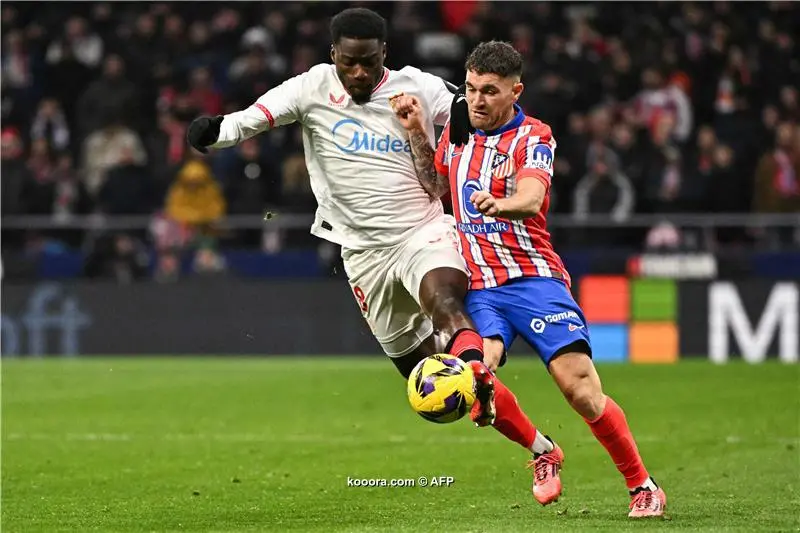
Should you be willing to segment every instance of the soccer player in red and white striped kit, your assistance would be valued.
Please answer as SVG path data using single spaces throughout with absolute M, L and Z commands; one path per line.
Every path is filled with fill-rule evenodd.
M 508 43 L 493 41 L 479 44 L 466 60 L 466 98 L 471 126 L 476 130 L 464 139 L 452 139 L 450 126 L 444 129 L 435 152 L 430 138 L 420 125 L 427 112 L 418 98 L 407 94 L 394 100 L 395 114 L 408 132 L 418 177 L 427 189 L 443 195 L 449 190 L 457 223 L 461 251 L 470 273 L 470 290 L 466 298 L 466 308 L 484 340 L 484 360 L 493 370 L 518 335 L 535 349 L 570 405 L 580 414 L 624 478 L 631 496 L 629 516 L 633 518 L 663 516 L 667 497 L 646 470 L 622 408 L 604 392 L 592 359 L 588 324 L 570 292 L 571 278 L 552 246 L 546 224 L 556 144 L 550 126 L 525 114 L 516 102 L 522 92 L 522 56 Z M 532 425 L 518 442 L 534 451 L 534 497 L 545 505 L 558 499 L 562 489 L 560 471 L 565 454 L 548 436 L 539 448 L 536 440 L 541 435 Z M 486 383 L 491 377 L 478 375 Z

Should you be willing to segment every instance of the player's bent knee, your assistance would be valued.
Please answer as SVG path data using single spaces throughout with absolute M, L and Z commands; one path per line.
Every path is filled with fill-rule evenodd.
M 464 307 L 463 298 L 453 295 L 445 294 L 437 295 L 430 305 L 429 314 L 436 330 L 442 333 L 445 337 L 449 337 L 459 330 L 466 328 L 473 328 L 473 325 Z
M 605 398 L 600 388 L 595 386 L 589 378 L 583 378 L 568 384 L 562 388 L 562 392 L 570 405 L 583 417 L 589 419 L 595 419 L 602 414 L 605 404 Z
M 584 353 L 571 352 L 560 356 L 552 360 L 550 364 L 550 371 L 568 403 L 582 416 L 589 419 L 594 419 L 601 415 L 605 406 L 605 398 L 599 378 L 589 357 Z
M 450 268 L 438 268 L 427 273 L 423 278 L 420 288 L 420 302 L 429 314 L 440 313 L 449 314 L 463 311 L 465 297 L 467 290 L 467 278 L 463 272 Z
M 437 316 L 448 316 L 463 313 L 464 309 L 463 299 L 457 297 L 453 295 L 444 295 L 435 298 L 432 304 L 432 315 Z

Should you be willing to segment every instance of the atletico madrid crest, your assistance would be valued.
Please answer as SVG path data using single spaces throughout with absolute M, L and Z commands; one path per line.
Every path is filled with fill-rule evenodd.
M 504 178 L 510 175 L 514 171 L 513 160 L 508 154 L 498 152 L 494 154 L 492 165 L 492 175 L 499 178 Z

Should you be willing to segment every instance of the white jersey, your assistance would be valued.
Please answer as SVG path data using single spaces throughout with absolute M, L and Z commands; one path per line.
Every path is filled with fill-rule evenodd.
M 434 143 L 434 125 L 444 125 L 449 118 L 452 95 L 442 79 L 408 66 L 398 71 L 385 69 L 383 77 L 376 86 L 368 103 L 360 105 L 353 102 L 341 83 L 332 64 L 319 64 L 304 73 L 290 79 L 261 96 L 252 107 L 225 116 L 215 148 L 232 146 L 265 130 L 297 122 L 302 125 L 305 160 L 318 207 L 311 233 L 349 249 L 369 249 L 393 246 L 407 239 L 422 225 L 440 218 L 444 213 L 439 199 L 431 199 L 421 185 L 414 168 L 407 132 L 396 118 L 389 104 L 389 98 L 401 92 L 418 97 L 427 113 L 428 138 Z

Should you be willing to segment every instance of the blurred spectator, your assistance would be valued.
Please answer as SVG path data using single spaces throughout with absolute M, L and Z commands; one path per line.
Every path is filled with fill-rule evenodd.
M 188 42 L 186 38 L 186 25 L 184 19 L 178 14 L 171 14 L 166 17 L 163 26 L 163 34 L 160 40 L 160 44 L 162 48 L 162 53 L 165 53 L 167 61 L 172 62 L 183 56 L 188 48 Z
M 23 31 L 15 30 L 11 30 L 5 37 L 5 41 L 2 54 L 2 74 L 5 86 L 10 89 L 24 90 L 30 87 L 33 82 L 32 62 L 35 61 L 35 56 L 26 48 Z
M 175 181 L 169 190 L 166 202 L 166 214 L 170 219 L 193 228 L 198 229 L 208 226 L 222 218 L 226 211 L 226 203 L 219 186 L 212 175 L 209 166 L 200 160 L 189 160 L 179 171 Z
M 620 122 L 615 125 L 611 134 L 611 142 L 610 146 L 619 159 L 620 170 L 630 179 L 635 188 L 638 188 L 641 184 L 645 170 L 648 161 L 646 156 L 637 142 L 633 128 L 624 123 Z
M 555 212 L 572 212 L 571 203 L 574 189 L 579 180 L 586 174 L 586 164 L 588 145 L 588 125 L 587 120 L 581 113 L 571 113 L 567 119 L 567 128 L 564 135 L 557 137 L 558 146 L 554 163 L 554 172 L 560 179 L 553 180 L 551 192 L 557 197 L 568 201 L 561 200 L 550 208 Z
M 65 150 L 69 148 L 70 140 L 70 131 L 65 117 L 60 107 L 60 104 L 54 99 L 49 98 L 41 100 L 37 113 L 34 117 L 31 127 L 31 134 L 32 140 L 44 139 L 52 147 L 57 150 Z
M 199 250 L 195 258 L 195 270 L 202 272 L 213 272 L 223 269 L 222 259 L 215 253 L 216 239 L 214 224 L 226 214 L 226 204 L 221 189 L 212 175 L 209 166 L 200 160 L 190 160 L 182 167 L 168 193 L 165 210 L 167 224 L 175 224 L 179 228 L 166 228 L 165 233 L 172 236 L 177 232 L 179 237 L 176 241 L 176 246 L 172 246 L 169 255 L 176 255 L 180 253 L 180 248 L 190 243 Z M 173 259 L 166 259 L 168 270 L 176 266 Z
M 776 106 L 772 105 L 768 105 L 763 108 L 761 116 L 761 121 L 757 129 L 756 135 L 759 152 L 763 153 L 771 149 L 774 145 L 775 132 L 780 120 L 780 115 Z
M 193 68 L 214 65 L 218 59 L 220 51 L 216 50 L 211 39 L 211 32 L 208 23 L 198 20 L 189 25 L 189 44 L 182 57 L 178 58 L 180 68 L 190 72 Z
M 154 188 L 153 192 L 159 198 L 164 198 L 172 177 L 180 164 L 184 161 L 188 148 L 185 138 L 187 125 L 185 121 L 181 121 L 173 110 L 165 110 L 158 113 L 158 128 L 150 133 L 145 141 L 151 179 Z
M 618 102 L 626 102 L 630 100 L 635 96 L 638 85 L 637 76 L 633 66 L 631 56 L 626 49 L 621 47 L 612 52 L 610 60 L 610 68 L 603 78 L 603 84 L 605 91 Z
M 798 87 L 786 86 L 780 90 L 780 103 L 782 114 L 787 120 L 791 120 L 795 122 L 800 122 L 800 103 L 798 100 Z
M 684 197 L 684 191 L 687 181 L 684 171 L 684 165 L 679 150 L 673 146 L 665 146 L 658 156 L 657 160 L 651 166 L 646 179 L 644 197 L 653 212 L 676 212 L 686 210 L 686 203 Z
M 282 171 L 282 185 L 281 196 L 287 199 L 291 199 L 291 204 L 299 206 L 303 206 L 312 207 L 315 202 L 311 188 L 310 179 L 303 153 L 296 153 L 287 157 L 284 163 Z
M 105 59 L 103 67 L 103 76 L 90 84 L 78 103 L 77 112 L 78 126 L 82 135 L 86 136 L 102 127 L 104 118 L 112 115 L 127 126 L 135 126 L 137 122 L 138 103 L 135 85 L 125 77 L 125 64 L 121 57 L 114 55 L 110 55 Z
M 83 184 L 78 178 L 75 171 L 72 156 L 67 153 L 61 153 L 57 159 L 53 176 L 54 189 L 53 194 L 53 217 L 58 220 L 65 220 L 74 215 L 81 215 L 89 213 L 92 207 L 92 202 Z M 79 241 L 78 235 L 74 235 L 75 240 Z
M 90 68 L 96 68 L 100 63 L 103 56 L 103 43 L 101 38 L 88 30 L 86 20 L 76 16 L 67 20 L 63 36 L 54 41 L 47 49 L 46 58 L 47 62 L 51 64 L 60 62 L 64 56 L 66 49 L 70 49 L 72 54 L 83 65 Z
M 0 198 L 2 202 L 2 213 L 6 215 L 21 214 L 29 212 L 25 201 L 24 194 L 26 185 L 32 181 L 32 176 L 24 158 L 24 147 L 19 134 L 15 129 L 7 128 L 2 130 L 0 137 L 0 177 L 0 185 L 2 189 L 0 193 Z
M 120 151 L 118 163 L 106 170 L 106 177 L 98 193 L 97 204 L 99 208 L 103 213 L 111 215 L 136 214 L 145 214 L 151 211 L 151 199 L 152 189 L 150 176 L 145 167 L 137 160 L 132 147 L 128 146 L 123 146 Z
M 777 213 L 800 213 L 800 133 L 797 126 L 785 121 L 779 125 L 776 134 L 775 147 L 773 151 L 762 156 L 758 164 L 755 177 L 753 208 L 756 212 Z
M 687 76 L 683 72 L 673 76 L 670 80 L 665 91 L 666 109 L 675 114 L 675 127 L 673 131 L 673 135 L 676 141 L 683 144 L 689 140 L 694 126 L 693 121 L 693 109 L 688 95 L 690 94 L 690 82 Z
M 130 44 L 126 52 L 128 60 L 130 71 L 138 73 L 146 73 L 150 68 L 155 58 L 159 58 L 164 53 L 160 49 L 161 43 L 157 33 L 158 27 L 158 23 L 155 17 L 150 13 L 142 13 L 136 18 L 132 33 L 129 38 Z
M 744 55 L 741 49 L 737 47 L 730 47 L 727 64 L 719 80 L 715 105 L 717 113 L 723 115 L 729 114 L 748 108 L 747 91 L 751 83 L 751 77 L 750 70 L 746 64 Z
M 3 107 L 2 114 L 4 126 L 11 125 L 18 127 L 26 127 L 30 122 L 30 112 L 35 107 L 39 92 L 37 82 L 39 71 L 40 58 L 27 47 L 23 31 L 15 29 L 3 34 L 2 61 L 2 70 L 1 75 Z
M 735 196 L 726 193 L 727 189 L 737 182 L 734 178 L 734 151 L 728 146 L 719 144 L 714 148 L 713 157 L 713 163 L 710 187 L 711 195 L 709 199 L 712 212 L 717 212 L 721 213 L 738 211 L 739 204 Z
M 712 127 L 705 125 L 698 129 L 696 145 L 690 154 L 685 169 L 688 180 L 687 195 L 690 201 L 689 208 L 694 211 L 703 212 L 707 195 L 713 193 L 710 189 L 711 178 L 714 166 L 714 154 L 719 142 Z
M 719 143 L 714 150 L 712 171 L 709 186 L 709 193 L 705 203 L 709 211 L 715 213 L 734 213 L 740 211 L 742 203 L 741 194 L 731 194 L 731 190 L 735 191 L 739 189 L 734 164 L 735 158 L 733 148 Z M 726 227 L 715 230 L 717 241 L 724 243 L 741 242 L 744 237 L 743 229 Z M 744 195 L 750 195 L 749 190 Z
M 222 110 L 222 97 L 218 90 L 214 87 L 214 83 L 209 68 L 200 67 L 193 70 L 190 77 L 190 86 L 188 94 L 189 104 L 201 114 L 213 116 L 221 114 Z
M 563 78 L 557 72 L 544 72 L 537 79 L 537 83 L 524 92 L 520 100 L 520 104 L 527 113 L 550 125 L 553 131 L 564 131 L 566 124 L 566 119 L 572 107 L 572 101 L 576 92 L 571 87 L 567 86 Z
M 584 220 L 590 215 L 608 215 L 613 220 L 621 222 L 628 218 L 633 212 L 635 205 L 635 196 L 634 189 L 628 178 L 619 169 L 618 164 L 613 153 L 609 148 L 597 156 L 589 167 L 589 173 L 581 179 L 575 190 L 574 197 L 574 217 L 578 220 Z M 573 242 L 591 246 L 599 246 L 610 245 L 619 240 L 619 233 L 613 229 L 586 228 L 574 231 L 572 238 Z
M 667 114 L 671 115 L 674 125 L 669 134 L 676 141 L 680 143 L 686 142 L 692 133 L 693 121 L 693 110 L 689 99 L 687 95 L 689 90 L 689 81 L 686 75 L 681 73 L 672 77 L 667 84 L 664 80 L 663 74 L 655 68 L 648 68 L 642 74 L 642 83 L 645 89 L 636 97 L 637 122 L 653 130 L 663 115 Z
M 55 173 L 55 163 L 53 155 L 46 140 L 40 139 L 32 143 L 27 166 L 32 179 L 25 183 L 24 192 L 24 202 L 28 213 L 39 215 L 48 215 L 52 213 L 53 203 L 53 185 Z
M 622 221 L 633 213 L 635 199 L 633 186 L 627 176 L 622 173 L 613 161 L 613 154 L 608 149 L 604 154 L 597 157 L 592 164 L 589 172 L 578 184 L 575 191 L 574 212 L 577 219 L 584 218 L 588 215 L 603 214 L 609 214 L 613 220 Z
M 92 70 L 77 60 L 71 48 L 67 48 L 58 62 L 47 66 L 46 73 L 48 89 L 46 93 L 61 103 L 73 139 L 71 146 L 73 152 L 80 144 L 81 136 L 85 136 L 88 132 L 78 131 L 78 136 L 74 135 L 79 126 L 78 111 L 80 98 L 86 89 L 92 78 Z
M 105 233 L 90 241 L 87 248 L 87 257 L 83 272 L 88 278 L 112 279 L 121 284 L 127 284 L 145 277 L 149 263 L 149 257 L 143 242 L 127 234 L 121 234 Z
M 262 148 L 256 139 L 249 139 L 241 144 L 236 151 L 236 156 L 225 187 L 225 195 L 230 206 L 230 212 L 240 214 L 259 214 L 263 211 L 265 203 L 280 204 L 280 178 L 275 163 Z
M 262 46 L 254 46 L 244 55 L 231 65 L 230 76 L 232 80 L 231 94 L 243 106 L 253 102 L 275 85 L 279 84 L 281 80 L 275 75 L 270 67 L 269 60 L 270 56 Z
M 160 282 L 176 281 L 180 274 L 180 255 L 191 239 L 190 228 L 171 219 L 163 212 L 157 212 L 152 218 L 149 228 L 150 235 L 154 243 L 156 263 L 155 270 L 155 279 Z
M 108 170 L 119 165 L 128 160 L 138 165 L 144 165 L 148 159 L 140 138 L 134 131 L 126 127 L 115 117 L 111 117 L 108 121 L 108 125 L 88 136 L 85 142 L 83 153 L 83 179 L 88 192 L 93 196 L 97 196 L 107 177 Z

